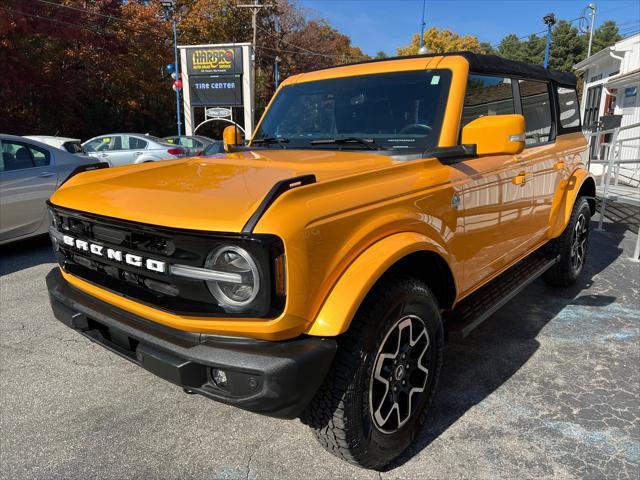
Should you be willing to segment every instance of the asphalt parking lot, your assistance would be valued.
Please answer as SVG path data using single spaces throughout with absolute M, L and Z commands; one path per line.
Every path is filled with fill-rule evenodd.
M 266 418 L 189 395 L 84 339 L 52 318 L 43 277 L 54 265 L 47 238 L 1 247 L 0 276 L 0 477 L 8 479 L 37 478 L 161 478 L 166 479 L 323 478 L 639 478 L 640 470 L 640 265 L 629 260 L 636 236 L 624 227 L 609 224 L 605 233 L 593 233 L 589 265 L 579 285 L 564 291 L 552 290 L 538 280 L 463 342 L 448 345 L 440 387 L 427 426 L 413 448 L 383 473 L 363 470 L 341 462 L 323 450 L 300 422 Z

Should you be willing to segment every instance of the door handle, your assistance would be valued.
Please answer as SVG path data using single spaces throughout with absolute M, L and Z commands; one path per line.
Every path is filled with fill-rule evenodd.
M 563 170 L 565 167 L 565 162 L 563 161 L 559 161 L 554 164 L 554 169 L 557 170 Z
M 56 174 L 53 172 L 44 172 L 37 175 L 41 178 L 46 178 L 54 176 Z
M 134 152 L 134 155 L 137 156 L 142 155 L 143 152 Z
M 518 185 L 522 186 L 525 185 L 526 181 L 526 172 L 520 172 L 518 175 L 512 178 L 512 182 L 514 185 Z
M 103 153 L 98 156 L 102 157 L 108 157 L 108 154 Z

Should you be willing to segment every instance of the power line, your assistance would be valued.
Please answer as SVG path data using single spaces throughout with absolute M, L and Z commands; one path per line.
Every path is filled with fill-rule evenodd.
M 57 7 L 84 13 L 88 15 L 94 15 L 125 24 L 126 24 L 128 28 L 139 33 L 144 33 L 151 32 L 157 34 L 161 34 L 161 30 L 156 29 L 152 27 L 136 26 L 132 26 L 133 24 L 131 21 L 118 16 L 100 13 L 69 5 L 65 5 L 48 0 L 37 0 L 39 2 Z M 138 28 L 142 27 L 142 31 Z
M 70 22 L 37 15 L 19 11 L 3 7 L 0 6 L 0 9 L 9 12 L 9 14 L 18 15 L 39 19 L 77 28 L 85 30 L 93 33 L 98 34 L 115 35 L 110 32 L 100 31 L 87 26 L 82 25 Z

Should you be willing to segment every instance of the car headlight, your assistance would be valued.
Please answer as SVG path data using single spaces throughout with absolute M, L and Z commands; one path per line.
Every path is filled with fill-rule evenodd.
M 225 310 L 241 310 L 250 305 L 256 298 L 260 289 L 260 275 L 256 262 L 249 252 L 239 246 L 225 245 L 210 253 L 205 263 L 205 268 L 208 269 L 231 274 L 229 280 L 218 280 L 206 282 L 211 293 Z

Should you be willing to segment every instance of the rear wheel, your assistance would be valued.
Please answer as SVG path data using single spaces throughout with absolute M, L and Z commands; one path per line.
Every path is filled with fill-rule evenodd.
M 442 323 L 436 300 L 425 284 L 413 278 L 389 277 L 378 284 L 369 295 L 357 313 L 348 332 L 338 338 L 338 351 L 332 367 L 323 384 L 303 415 L 303 421 L 313 429 L 316 437 L 323 447 L 336 456 L 363 467 L 380 469 L 404 451 L 414 438 L 424 423 L 427 409 L 433 397 L 442 363 L 443 343 Z
M 552 252 L 560 256 L 560 261 L 543 275 L 543 280 L 549 285 L 561 287 L 565 287 L 575 283 L 583 269 L 587 258 L 591 215 L 588 201 L 583 197 L 579 197 L 576 201 L 568 224 L 561 236 L 554 240 L 549 247 Z

